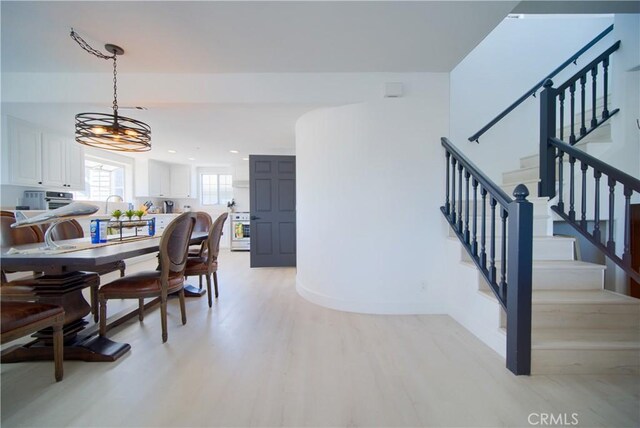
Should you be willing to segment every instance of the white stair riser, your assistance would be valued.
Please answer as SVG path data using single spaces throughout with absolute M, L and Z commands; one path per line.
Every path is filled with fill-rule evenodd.
M 532 180 L 522 181 L 518 183 L 513 183 L 503 184 L 499 186 L 509 195 L 512 195 L 515 188 L 520 184 L 524 184 L 529 191 L 530 195 L 538 195 L 538 185 L 539 179 Z
M 534 266 L 533 273 L 533 288 L 537 290 L 601 290 L 603 286 L 604 268 L 600 269 L 567 268 L 553 269 L 536 269 Z
M 575 146 L 593 156 L 597 156 L 601 155 L 608 150 L 612 143 L 609 141 L 602 142 L 581 142 Z M 523 168 L 539 167 L 539 154 L 533 154 L 528 156 L 520 158 L 520 167 Z M 568 159 L 565 155 L 565 164 L 568 164 Z
M 592 328 L 596 329 L 613 328 L 629 328 L 640 325 L 640 306 L 631 304 L 599 304 L 595 303 L 583 304 L 560 303 L 548 304 L 549 303 L 539 304 L 534 303 L 532 307 L 532 328 Z
M 539 178 L 539 168 L 537 166 L 529 168 L 522 168 L 517 170 L 505 172 L 502 175 L 502 183 L 517 183 L 525 181 L 538 180 Z
M 574 241 L 566 239 L 558 239 L 538 238 L 534 237 L 533 242 L 533 260 L 538 260 L 542 261 L 547 260 L 574 260 Z M 496 260 L 501 260 L 501 255 L 502 241 L 497 239 Z M 471 261 L 471 258 L 466 250 L 461 247 L 461 260 L 466 261 Z
M 531 370 L 532 374 L 640 374 L 640 350 L 628 349 L 555 349 L 532 349 L 532 365 Z

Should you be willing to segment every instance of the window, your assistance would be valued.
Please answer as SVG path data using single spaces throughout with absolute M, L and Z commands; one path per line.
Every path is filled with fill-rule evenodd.
M 120 195 L 124 201 L 125 193 L 125 169 L 123 165 L 97 158 L 87 156 L 85 159 L 85 192 L 74 192 L 74 199 L 96 201 L 104 201 L 109 195 Z
M 232 180 L 232 176 L 227 174 L 201 174 L 201 205 L 219 205 L 228 203 L 233 197 Z

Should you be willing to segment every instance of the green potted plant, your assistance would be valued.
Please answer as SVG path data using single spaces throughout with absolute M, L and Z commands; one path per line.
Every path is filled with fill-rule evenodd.
M 134 212 L 135 217 L 136 215 L 140 221 L 145 214 L 145 211 L 143 210 L 137 210 L 135 211 Z
M 130 222 L 135 214 L 136 213 L 132 210 L 128 210 L 124 212 L 125 217 L 127 217 Z
M 113 216 L 111 217 L 115 219 L 115 221 L 119 221 L 120 217 L 122 217 L 122 213 L 121 210 L 114 210 L 111 215 Z

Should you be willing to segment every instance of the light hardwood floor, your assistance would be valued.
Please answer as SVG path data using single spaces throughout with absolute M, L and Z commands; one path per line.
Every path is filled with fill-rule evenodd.
M 181 326 L 177 299 L 169 302 L 169 341 L 162 345 L 158 308 L 150 311 L 141 325 L 136 319 L 108 333 L 114 340 L 131 343 L 132 351 L 115 363 L 65 362 L 65 379 L 55 384 L 52 362 L 1 365 L 2 427 L 33 426 L 129 426 L 133 427 L 242 426 L 527 426 L 530 413 L 577 414 L 580 426 L 640 426 L 640 377 L 629 375 L 565 375 L 516 377 L 505 369 L 503 360 L 448 316 L 380 316 L 343 313 L 316 306 L 296 295 L 294 268 L 248 269 L 248 253 L 221 253 L 220 296 L 210 311 L 205 299 L 187 299 L 188 325 Z

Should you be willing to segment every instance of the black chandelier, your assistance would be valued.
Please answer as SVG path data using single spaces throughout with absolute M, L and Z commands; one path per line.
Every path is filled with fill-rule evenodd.
M 107 60 L 113 60 L 113 87 L 114 91 L 113 108 L 113 114 L 97 113 L 80 113 L 75 116 L 75 138 L 78 143 L 89 146 L 108 150 L 130 152 L 144 152 L 151 150 L 151 128 L 143 122 L 130 118 L 118 115 L 117 90 L 117 55 L 124 55 L 124 50 L 118 46 L 106 43 L 105 48 L 112 55 L 106 55 L 90 46 L 71 28 L 70 36 L 86 51 L 97 57 Z

